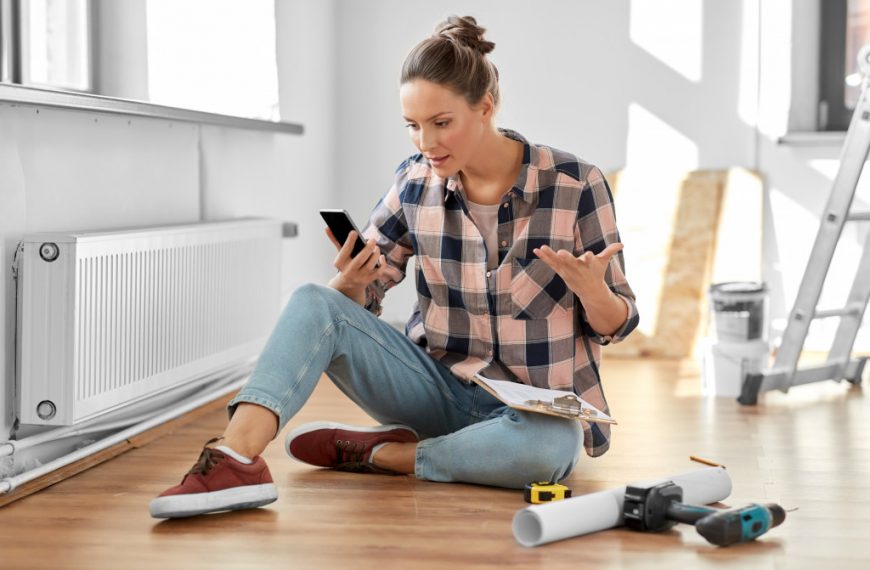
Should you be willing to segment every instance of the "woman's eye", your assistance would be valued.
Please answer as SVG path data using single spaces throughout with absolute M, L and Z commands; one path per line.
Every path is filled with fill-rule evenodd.
M 415 124 L 409 123 L 405 125 L 407 129 L 408 128 L 415 129 L 418 127 Z
M 435 124 L 436 126 L 441 128 L 446 127 L 449 123 L 449 121 L 439 121 L 435 122 Z

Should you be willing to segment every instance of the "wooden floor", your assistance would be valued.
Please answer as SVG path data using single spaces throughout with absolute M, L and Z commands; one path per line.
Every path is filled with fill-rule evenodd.
M 221 431 L 225 416 L 220 410 L 157 440 L 45 490 L 0 509 L 0 568 L 113 568 L 409 568 L 683 568 L 870 568 L 870 405 L 861 388 L 832 382 L 793 389 L 789 394 L 766 394 L 758 407 L 741 407 L 730 399 L 706 400 L 700 397 L 698 371 L 691 362 L 609 360 L 603 366 L 607 394 L 617 420 L 612 451 L 594 461 L 584 456 L 569 481 L 576 495 L 694 469 L 688 455 L 707 457 L 727 465 L 735 486 L 728 505 L 771 500 L 799 510 L 790 513 L 784 524 L 753 543 L 726 548 L 711 547 L 687 525 L 660 535 L 638 534 L 618 529 L 529 549 L 517 545 L 511 533 L 511 517 L 524 505 L 521 492 L 457 484 L 437 484 L 406 477 L 349 474 L 315 470 L 288 460 L 277 442 L 265 454 L 279 489 L 279 501 L 263 509 L 158 523 L 148 515 L 148 500 L 179 479 L 194 461 L 203 442 Z M 328 383 L 323 381 L 306 408 L 289 426 L 320 419 L 373 423 Z

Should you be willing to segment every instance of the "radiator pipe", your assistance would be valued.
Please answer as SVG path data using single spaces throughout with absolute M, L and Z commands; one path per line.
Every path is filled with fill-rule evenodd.
M 30 437 L 19 440 L 12 440 L 0 445 L 0 457 L 12 455 L 19 451 L 57 440 L 103 431 L 108 431 L 125 427 L 144 421 L 153 416 L 156 412 L 146 413 L 124 420 L 102 424 L 98 423 L 91 425 L 65 427 L 40 433 Z
M 38 467 L 15 476 L 0 480 L 0 495 L 7 494 L 13 491 L 21 485 L 98 452 L 122 442 L 127 439 L 159 425 L 232 392 L 242 387 L 246 381 L 246 377 L 214 390 L 204 395 L 198 396 L 181 405 L 98 441 L 93 444 L 86 446 Z
M 0 457 L 12 455 L 19 451 L 62 439 L 94 433 L 119 429 L 143 422 L 155 416 L 156 412 L 152 411 L 128 418 L 111 422 L 100 423 L 102 422 L 65 427 L 47 431 L 19 440 L 10 440 L 0 446 Z
M 81 423 L 74 426 L 67 426 L 61 427 L 16 440 L 9 440 L 4 443 L 0 443 L 0 457 L 12 455 L 21 450 L 31 448 L 41 444 L 51 442 L 70 437 L 121 428 L 135 424 L 154 416 L 155 412 L 151 411 L 131 417 L 108 422 L 104 418 Z M 208 383 L 216 383 L 219 387 L 222 382 L 216 382 L 215 376 L 211 374 L 183 386 L 183 390 L 191 390 Z M 250 365 L 244 364 L 237 367 L 232 371 L 231 375 L 238 373 L 246 375 L 250 373 Z

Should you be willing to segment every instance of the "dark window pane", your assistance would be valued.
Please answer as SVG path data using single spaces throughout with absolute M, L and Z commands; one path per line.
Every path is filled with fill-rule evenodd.
M 857 55 L 862 46 L 870 42 L 870 0 L 848 0 L 847 20 L 846 25 L 845 70 L 844 103 L 850 109 L 854 109 L 860 93 L 861 76 L 857 63 Z

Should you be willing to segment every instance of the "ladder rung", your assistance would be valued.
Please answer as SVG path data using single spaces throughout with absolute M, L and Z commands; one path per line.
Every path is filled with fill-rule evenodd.
M 812 318 L 820 319 L 823 318 L 847 316 L 856 316 L 859 312 L 861 308 L 854 306 L 849 306 L 838 309 L 816 310 Z
M 849 221 L 870 221 L 870 211 L 863 212 L 856 212 L 848 214 L 846 218 L 848 222 Z

